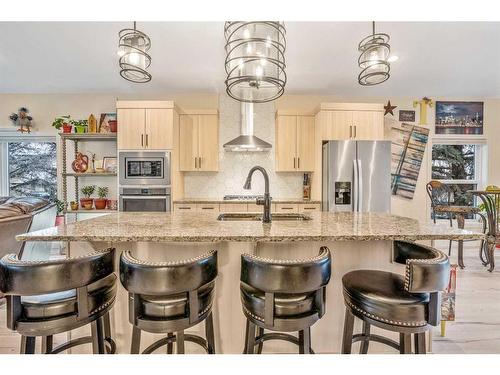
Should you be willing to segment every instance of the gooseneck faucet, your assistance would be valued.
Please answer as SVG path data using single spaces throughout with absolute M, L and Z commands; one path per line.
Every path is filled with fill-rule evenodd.
M 263 174 L 265 183 L 265 189 L 264 198 L 256 198 L 256 205 L 264 205 L 264 210 L 262 220 L 263 223 L 271 223 L 271 198 L 269 192 L 269 179 L 268 175 L 266 171 L 263 167 L 258 166 L 254 166 L 249 172 L 245 183 L 243 188 L 247 190 L 251 189 L 251 182 L 253 173 L 258 170 Z

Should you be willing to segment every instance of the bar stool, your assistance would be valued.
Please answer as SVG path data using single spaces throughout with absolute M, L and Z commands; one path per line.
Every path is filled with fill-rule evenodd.
M 273 260 L 247 254 L 241 255 L 241 277 L 240 289 L 243 312 L 246 317 L 246 333 L 244 354 L 254 354 L 256 345 L 258 354 L 262 353 L 263 343 L 268 340 L 283 340 L 299 345 L 299 354 L 312 353 L 310 327 L 325 314 L 325 291 L 331 275 L 331 258 L 329 249 L 322 246 L 319 253 L 315 258 L 296 260 Z M 291 334 L 281 332 L 298 332 L 298 337 Z M 265 329 L 275 332 L 265 333 Z
M 96 251 L 84 256 L 67 259 L 43 261 L 31 261 L 19 260 L 16 254 L 5 255 L 0 261 L 0 290 L 7 296 L 7 328 L 22 334 L 20 354 L 34 354 L 37 336 L 42 336 L 42 354 L 56 354 L 81 344 L 92 343 L 93 354 L 115 353 L 116 345 L 110 335 L 109 312 L 114 303 L 116 294 L 116 277 L 114 273 L 114 249 Z M 74 339 L 53 349 L 53 335 L 78 328 L 91 323 L 91 336 Z
M 372 270 L 355 270 L 344 275 L 342 279 L 344 298 L 346 308 L 342 348 L 342 354 L 351 354 L 352 343 L 361 341 L 360 354 L 366 354 L 370 341 L 380 342 L 399 350 L 401 354 L 411 354 L 411 335 L 414 334 L 415 354 L 425 354 L 425 333 L 440 322 L 440 303 L 439 292 L 445 289 L 449 281 L 450 267 L 448 257 L 443 253 L 433 248 L 403 241 L 394 241 L 394 261 L 406 265 L 404 279 L 401 275 L 388 272 Z M 401 334 L 399 342 L 377 335 L 369 333 L 371 325 Z M 363 321 L 362 333 L 353 335 L 353 328 L 355 316 Z
M 201 346 L 210 354 L 215 354 L 215 346 L 212 309 L 215 291 L 215 280 L 217 276 L 217 251 L 210 251 L 209 253 L 187 260 L 172 262 L 148 262 L 136 259 L 128 252 L 123 252 L 120 259 L 120 279 L 123 286 L 129 293 L 129 320 L 133 327 L 131 354 L 139 354 L 140 350 L 141 332 L 160 333 L 166 333 L 167 337 L 161 339 L 152 344 L 141 353 L 148 354 L 167 344 L 167 354 L 173 354 L 173 343 L 177 342 L 177 354 L 184 354 L 184 341 L 193 342 Z M 205 320 L 205 328 L 206 338 L 191 334 L 184 334 L 185 330 L 198 324 Z

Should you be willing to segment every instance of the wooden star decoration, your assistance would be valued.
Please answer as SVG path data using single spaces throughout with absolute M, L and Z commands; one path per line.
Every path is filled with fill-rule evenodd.
M 392 114 L 390 115 L 394 116 L 393 110 L 398 107 L 396 106 L 391 105 L 390 99 L 387 104 L 387 105 L 384 106 L 384 110 L 385 110 L 384 116 L 388 114 Z

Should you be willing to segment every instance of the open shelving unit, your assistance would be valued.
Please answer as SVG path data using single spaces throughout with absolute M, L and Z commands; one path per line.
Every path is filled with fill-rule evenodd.
M 79 202 L 79 178 L 98 177 L 116 177 L 118 173 L 110 173 L 106 172 L 100 173 L 83 173 L 67 172 L 67 165 L 68 158 L 67 151 L 67 141 L 69 140 L 74 142 L 74 157 L 76 158 L 78 151 L 79 142 L 88 142 L 101 141 L 116 142 L 117 137 L 117 133 L 59 133 L 62 145 L 62 189 L 63 201 L 66 203 L 64 214 L 93 214 L 117 212 L 116 210 L 103 209 L 99 210 L 95 209 L 88 210 L 84 209 L 74 210 L 67 209 L 69 203 L 68 198 L 68 192 L 67 179 L 70 177 L 75 179 L 75 192 L 74 190 L 75 201 Z

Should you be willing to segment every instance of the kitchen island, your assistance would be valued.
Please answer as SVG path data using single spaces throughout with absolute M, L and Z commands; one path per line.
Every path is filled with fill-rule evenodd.
M 417 241 L 429 241 L 441 239 L 483 239 L 483 234 L 441 225 L 422 223 L 412 219 L 388 214 L 364 213 L 333 213 L 321 212 L 309 214 L 311 220 L 277 221 L 266 224 L 256 221 L 217 221 L 217 213 L 118 213 L 17 236 L 18 241 L 66 241 L 70 243 L 69 252 L 72 257 L 92 249 L 113 246 L 117 248 L 117 257 L 122 250 L 131 250 L 136 257 L 153 261 L 185 259 L 213 249 L 218 251 L 219 276 L 217 280 L 214 319 L 217 353 L 241 353 L 244 345 L 245 322 L 240 303 L 239 290 L 240 257 L 241 253 L 250 253 L 279 259 L 300 258 L 316 255 L 321 246 L 328 246 L 332 254 L 332 277 L 327 289 L 327 306 L 325 316 L 312 327 L 312 346 L 317 353 L 338 353 L 340 349 L 344 312 L 341 281 L 343 275 L 353 269 L 379 269 L 402 273 L 403 266 L 392 262 L 392 242 L 396 240 Z M 116 303 L 112 311 L 112 322 L 119 353 L 125 353 L 130 351 L 131 326 L 128 321 L 127 292 L 120 286 Z M 265 344 L 265 351 L 277 352 L 281 351 L 294 352 L 298 349 L 291 344 L 271 342 Z M 158 336 L 144 335 L 144 345 L 151 343 Z M 193 329 L 197 333 L 202 333 L 202 325 Z M 188 353 L 196 350 L 196 346 L 188 346 Z M 381 348 L 375 344 L 370 352 L 377 351 Z

